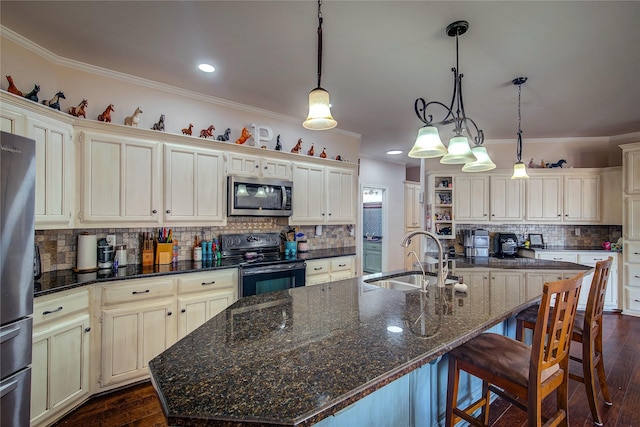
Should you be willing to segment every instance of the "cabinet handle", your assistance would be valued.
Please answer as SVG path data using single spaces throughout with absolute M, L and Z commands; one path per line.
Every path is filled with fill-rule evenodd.
M 562 214 L 557 214 L 558 217 L 562 216 L 560 215 Z
M 143 294 L 148 293 L 151 291 L 148 289 L 144 291 L 133 291 L 132 294 L 134 295 L 139 294 Z
M 186 311 L 186 310 L 184 307 L 182 310 L 181 308 L 181 313 L 185 313 Z
M 167 314 L 167 316 L 171 316 L 172 314 L 172 313 L 170 310 Z
M 634 255 L 640 255 L 640 253 L 638 252 L 634 252 Z
M 202 282 L 201 285 L 204 286 L 205 286 L 217 283 L 215 281 L 214 279 L 214 281 L 206 282 Z
M 88 327 L 84 329 L 84 332 L 90 332 L 91 328 L 89 327 Z
M 638 278 L 640 278 L 640 276 L 636 275 L 633 277 Z
M 333 214 L 330 213 L 327 215 L 331 216 Z
M 495 214 L 492 214 L 492 217 L 495 217 Z
M 322 216 L 325 216 L 325 213 L 322 213 Z
M 318 271 L 324 269 L 321 267 L 316 267 L 315 266 L 314 271 Z
M 46 315 L 61 311 L 63 310 L 63 307 L 61 306 L 54 310 L 48 310 L 43 312 L 43 315 Z
M 345 264 L 340 264 L 337 266 L 341 267 L 345 267 L 347 265 Z
M 562 258 L 553 258 L 553 260 L 562 260 Z
M 488 215 L 485 213 L 482 215 L 486 217 Z
M 171 211 L 169 210 L 164 211 L 168 214 L 170 214 Z
M 157 214 L 157 210 L 153 209 L 155 210 L 152 210 L 153 215 L 154 214 Z
M 636 299 L 633 300 L 636 302 L 640 302 L 640 300 Z
M 568 217 L 570 215 L 566 214 L 565 213 L 565 217 Z

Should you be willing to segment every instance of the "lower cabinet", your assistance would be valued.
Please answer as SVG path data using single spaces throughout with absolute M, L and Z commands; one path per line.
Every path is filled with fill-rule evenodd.
M 89 393 L 89 347 L 91 335 L 89 309 L 89 290 L 84 290 L 67 292 L 37 299 L 34 305 L 34 320 L 32 358 L 31 419 L 31 426 L 48 425 L 86 399 Z
M 377 273 L 382 271 L 382 242 L 371 242 L 365 241 L 363 245 L 364 260 L 363 267 L 363 273 Z
M 355 275 L 355 256 L 342 256 L 344 257 L 325 258 L 306 261 L 306 286 L 313 285 L 351 278 Z

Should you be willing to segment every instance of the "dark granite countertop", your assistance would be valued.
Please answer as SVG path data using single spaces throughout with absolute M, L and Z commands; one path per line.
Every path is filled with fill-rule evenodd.
M 532 292 L 526 272 L 554 269 L 582 271 L 589 269 L 577 264 L 518 259 L 510 261 L 519 265 L 520 270 L 507 267 L 504 259 L 487 265 L 459 262 L 467 268 L 496 268 L 522 275 L 527 291 L 519 292 L 496 285 L 470 287 L 466 293 L 456 293 L 449 284 L 443 288 L 431 287 L 426 294 L 417 290 L 405 292 L 386 289 L 366 282 L 389 274 L 380 274 L 242 298 L 148 363 L 152 380 L 159 395 L 170 425 L 193 426 L 233 426 L 247 424 L 310 425 L 333 414 L 404 375 L 433 360 L 534 303 L 538 298 L 528 299 L 526 295 L 541 294 L 541 289 Z M 415 326 L 420 315 L 425 316 L 424 329 Z M 501 292 L 509 296 L 490 298 Z
M 547 245 L 543 248 L 518 248 L 521 250 L 527 250 L 535 252 L 538 251 L 596 251 L 615 252 L 619 252 L 617 251 L 606 250 L 599 246 L 551 246 Z
M 96 283 L 103 283 L 115 281 L 144 278 L 174 274 L 188 273 L 230 268 L 237 268 L 247 262 L 241 257 L 233 257 L 214 262 L 210 261 L 195 262 L 191 261 L 181 261 L 175 264 L 144 266 L 137 264 L 121 267 L 116 271 L 109 269 L 86 273 L 79 273 L 72 270 L 60 270 L 52 272 L 43 273 L 40 279 L 36 280 L 34 284 L 34 297 L 36 297 Z M 344 248 L 336 248 L 316 250 L 312 250 L 304 253 L 298 252 L 295 258 L 305 260 L 334 257 L 355 255 L 356 247 L 346 247 Z M 286 258 L 283 252 L 280 257 Z

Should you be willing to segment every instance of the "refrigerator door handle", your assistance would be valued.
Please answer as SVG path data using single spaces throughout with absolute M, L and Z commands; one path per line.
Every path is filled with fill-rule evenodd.
M 10 330 L 2 331 L 0 334 L 0 343 L 3 343 L 19 335 L 20 331 L 21 328 L 19 326 Z
M 1 386 L 0 389 L 0 398 L 1 398 L 13 391 L 17 388 L 18 382 L 17 380 L 14 380 L 10 382 Z

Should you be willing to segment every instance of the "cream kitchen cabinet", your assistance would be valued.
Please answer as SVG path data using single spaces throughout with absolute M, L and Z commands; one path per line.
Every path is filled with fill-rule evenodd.
M 87 398 L 89 394 L 89 354 L 91 335 L 89 308 L 89 289 L 69 291 L 39 298 L 34 302 L 34 320 L 32 358 L 31 426 L 48 425 Z
M 290 225 L 345 224 L 352 224 L 356 222 L 357 178 L 355 166 L 349 167 L 336 167 L 296 162 L 293 166 L 293 213 L 289 220 Z
M 404 189 L 405 229 L 413 229 L 420 228 L 420 215 L 421 193 L 421 188 L 419 183 L 405 182 Z
M 489 195 L 490 203 L 491 221 L 510 222 L 522 222 L 524 219 L 524 208 L 525 186 L 524 180 L 518 179 L 512 180 L 510 176 L 492 176 L 490 178 L 490 191 Z
M 0 111 L 1 127 L 3 131 L 27 137 L 36 140 L 36 184 L 35 217 L 36 229 L 59 228 L 65 228 L 71 224 L 72 216 L 71 211 L 74 192 L 74 149 L 72 139 L 73 132 L 72 121 L 69 116 L 40 105 L 2 93 L 2 103 Z
M 344 257 L 325 258 L 310 260 L 306 261 L 306 286 L 315 285 L 354 277 L 355 273 L 355 256 L 342 256 Z
M 640 196 L 630 196 L 625 198 L 624 208 L 625 212 L 625 217 L 623 229 L 625 240 L 640 241 Z
M 330 280 L 333 281 L 342 280 L 351 278 L 355 276 L 355 256 L 345 256 L 343 257 L 336 257 L 330 259 Z
M 601 218 L 601 203 L 600 190 L 601 186 L 599 173 L 585 176 L 577 175 L 568 175 L 564 177 L 563 187 L 564 201 L 563 206 L 564 216 L 563 221 L 568 222 L 576 222 L 580 223 L 599 222 Z
M 482 222 L 489 221 L 489 181 L 488 176 L 457 176 L 453 178 L 454 198 L 454 212 L 453 216 L 457 222 Z
M 214 271 L 181 275 L 177 280 L 178 292 L 177 304 L 178 312 L 177 329 L 178 327 L 177 338 L 182 338 L 228 307 L 237 300 L 238 286 L 238 270 L 234 268 Z
M 525 272 L 526 281 L 525 288 L 525 294 L 527 299 L 532 299 L 538 297 L 542 294 L 544 284 L 548 282 L 553 282 L 569 278 L 560 270 L 556 271 L 543 271 Z
M 624 152 L 623 157 L 624 179 L 624 191 L 626 195 L 640 195 L 640 143 L 633 144 L 629 144 L 621 146 Z
M 168 223 L 175 222 L 206 222 L 210 224 L 220 224 L 226 222 L 226 199 L 223 152 L 211 149 L 166 143 L 164 149 L 164 221 Z
M 512 306 L 521 301 L 521 295 L 524 295 L 525 289 L 524 278 L 524 274 L 520 272 L 507 272 L 492 270 L 490 273 L 491 280 L 490 285 L 490 298 L 491 314 L 501 313 L 505 305 Z
M 291 179 L 291 169 L 292 165 L 291 161 L 269 157 L 259 156 L 228 152 L 225 156 L 227 174 L 270 178 Z
M 623 313 L 640 317 L 640 142 L 620 146 L 623 152 L 623 198 L 624 202 L 623 227 L 624 246 L 623 251 Z
M 150 360 L 176 342 L 177 322 L 174 280 L 168 276 L 160 278 L 131 280 L 118 284 L 101 285 L 98 290 L 101 295 L 101 352 L 102 356 L 100 384 L 103 389 L 127 384 L 148 377 L 147 367 Z
M 578 252 L 577 257 L 577 263 L 595 268 L 597 262 L 605 260 L 609 257 L 613 258 L 606 289 L 604 305 L 604 310 L 609 311 L 620 311 L 619 298 L 619 284 L 618 253 L 614 252 L 598 251 L 590 251 L 588 252 Z M 592 272 L 584 276 L 578 304 L 579 309 L 585 309 L 587 303 L 590 287 L 594 273 Z
M 160 144 L 153 141 L 110 133 L 82 130 L 80 134 L 80 142 L 82 149 L 81 209 L 80 218 L 81 223 L 101 224 L 112 227 L 114 223 L 143 224 L 159 223 L 162 219 L 161 180 Z
M 527 180 L 526 197 L 526 219 L 531 222 L 537 221 L 540 222 L 561 222 L 563 213 L 562 208 L 563 197 L 562 190 L 563 179 L 561 175 L 545 176 L 532 176 Z
M 610 167 L 603 170 L 601 174 L 602 180 L 602 216 L 601 223 L 604 225 L 623 225 L 623 179 L 621 167 Z

